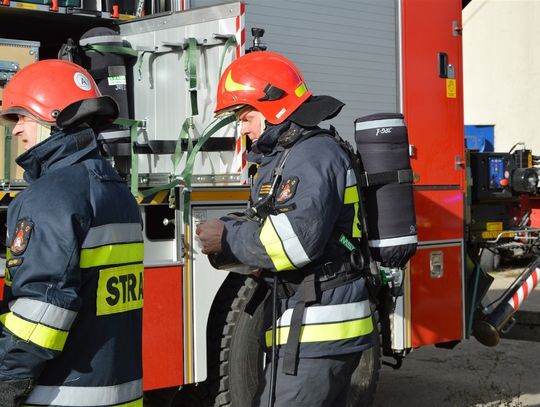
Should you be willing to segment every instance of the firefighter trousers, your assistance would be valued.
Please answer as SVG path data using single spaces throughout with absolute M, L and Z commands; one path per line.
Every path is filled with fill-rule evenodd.
M 298 362 L 297 376 L 282 374 L 283 358 L 278 358 L 276 379 L 274 407 L 346 407 L 347 397 L 351 377 L 360 360 L 361 352 L 321 358 L 300 358 Z M 267 363 L 264 377 L 251 407 L 267 407 L 270 388 L 271 368 L 272 363 Z

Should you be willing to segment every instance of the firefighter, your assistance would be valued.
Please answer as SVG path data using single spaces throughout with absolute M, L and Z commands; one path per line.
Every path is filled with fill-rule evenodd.
M 334 407 L 345 406 L 351 376 L 359 361 L 361 352 L 371 347 L 373 327 L 365 278 L 346 247 L 360 236 L 359 196 L 352 161 L 330 132 L 321 130 L 319 123 L 338 114 L 344 104 L 332 97 L 312 95 L 297 68 L 291 61 L 273 52 L 262 51 L 250 53 L 234 61 L 225 71 L 218 86 L 216 113 L 220 115 L 233 111 L 241 123 L 241 131 L 254 142 L 247 159 L 258 164 L 258 172 L 251 189 L 253 205 L 245 217 L 227 217 L 209 220 L 198 226 L 196 232 L 201 242 L 203 253 L 241 263 L 262 271 L 264 281 L 273 281 L 277 275 L 276 292 L 279 298 L 275 331 L 277 351 L 277 364 L 267 358 L 265 377 L 253 402 L 252 407 L 266 406 L 271 396 L 272 364 L 276 375 L 274 405 L 278 407 L 293 406 Z M 271 295 L 265 302 L 264 345 L 268 351 L 272 346 L 272 316 Z
M 0 315 L 0 407 L 25 406 L 142 406 L 142 369 L 141 365 L 143 244 L 141 220 L 138 205 L 123 181 L 98 151 L 96 131 L 108 124 L 118 115 L 118 107 L 111 97 L 101 95 L 89 73 L 74 63 L 57 60 L 44 60 L 29 65 L 17 73 L 4 88 L 1 119 L 14 124 L 12 135 L 22 141 L 26 149 L 15 161 L 25 170 L 24 177 L 29 186 L 17 194 L 8 208 L 6 276 Z

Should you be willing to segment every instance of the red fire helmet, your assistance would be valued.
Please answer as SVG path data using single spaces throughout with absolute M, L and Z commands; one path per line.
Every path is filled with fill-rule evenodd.
M 78 101 L 100 97 L 102 96 L 94 80 L 86 70 L 78 65 L 68 61 L 51 59 L 39 61 L 26 66 L 14 75 L 5 88 L 2 98 L 2 108 L 0 114 L 4 120 L 17 121 L 16 114 L 29 115 L 47 124 L 54 124 L 60 113 L 68 106 Z
M 276 53 L 267 51 L 256 51 L 238 58 L 229 65 L 223 74 L 218 85 L 217 96 L 216 114 L 233 109 L 248 105 L 261 112 L 269 123 L 278 124 L 284 121 L 313 94 L 307 88 L 302 75 L 298 69 L 290 60 Z

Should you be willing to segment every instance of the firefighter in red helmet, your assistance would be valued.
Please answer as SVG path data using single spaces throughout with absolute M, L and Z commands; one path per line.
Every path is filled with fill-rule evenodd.
M 63 406 L 142 406 L 142 377 L 141 356 L 143 241 L 138 205 L 123 181 L 98 151 L 96 132 L 116 118 L 119 109 L 112 98 L 101 95 L 89 73 L 74 63 L 57 60 L 44 60 L 25 67 L 10 80 L 4 90 L 0 118 L 14 126 L 12 136 L 22 138 L 26 151 L 15 160 L 25 171 L 24 176 L 29 186 L 17 194 L 8 209 L 6 274 L 3 300 L 0 304 L 0 405 L 5 407 L 54 405 Z M 122 289 L 121 281 L 130 281 L 130 290 Z
M 268 358 L 264 378 L 251 407 L 267 406 L 270 397 L 275 406 L 337 407 L 346 405 L 351 376 L 358 364 L 362 352 L 372 346 L 373 325 L 359 248 L 350 250 L 361 237 L 360 198 L 352 159 L 343 147 L 333 128 L 326 130 L 319 127 L 320 123 L 337 115 L 344 104 L 330 96 L 313 96 L 296 66 L 289 60 L 273 52 L 260 51 L 251 53 L 236 60 L 226 69 L 218 86 L 216 114 L 235 113 L 241 123 L 241 131 L 254 141 L 247 160 L 258 164 L 258 172 L 251 190 L 252 207 L 240 218 L 233 216 L 210 220 L 197 226 L 197 233 L 204 253 L 228 263 L 235 262 L 250 266 L 252 270 L 260 270 L 263 283 L 259 285 L 261 291 L 269 282 L 278 297 L 277 314 L 273 330 L 271 296 L 267 296 L 264 304 L 266 317 L 262 341 L 266 349 L 278 351 L 276 360 Z M 270 388 L 275 370 L 275 397 Z M 263 294 L 252 298 L 266 298 Z

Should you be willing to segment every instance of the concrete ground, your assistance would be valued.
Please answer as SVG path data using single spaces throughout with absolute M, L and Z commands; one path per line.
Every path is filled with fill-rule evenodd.
M 465 340 L 452 350 L 428 347 L 415 350 L 405 358 L 402 368 L 398 370 L 383 365 L 374 406 L 379 407 L 451 407 L 493 407 L 497 406 L 512 407 L 530 406 L 540 407 L 540 337 L 537 330 L 529 332 L 528 337 L 537 341 L 528 340 L 502 339 L 498 346 L 492 348 L 486 347 L 473 338 Z M 491 274 L 495 279 L 488 294 L 493 301 L 514 281 L 520 270 L 513 269 Z M 536 288 L 521 307 L 521 311 L 527 311 L 529 316 L 540 317 L 540 289 Z

